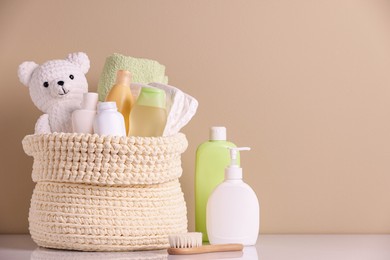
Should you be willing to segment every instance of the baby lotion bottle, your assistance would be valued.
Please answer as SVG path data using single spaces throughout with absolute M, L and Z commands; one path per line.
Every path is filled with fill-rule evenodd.
M 96 114 L 97 105 L 98 99 L 98 95 L 99 94 L 90 92 L 88 93 L 84 93 L 83 96 L 83 101 L 80 110 L 77 110 L 72 113 L 72 122 L 73 132 L 80 133 L 86 133 L 93 134 L 93 129 L 94 121 Z
M 95 119 L 94 126 L 94 130 L 96 134 L 102 135 L 123 136 L 127 136 L 125 127 L 125 123 L 123 115 L 117 111 L 116 102 L 99 102 L 97 115 Z
M 230 148 L 231 164 L 225 171 L 225 178 L 224 182 L 217 186 L 210 196 L 207 205 L 207 227 L 208 237 L 211 244 L 240 243 L 246 246 L 255 245 L 259 233 L 260 215 L 259 203 L 256 195 L 250 186 L 243 182 L 242 177 L 242 171 L 237 162 L 238 151 L 247 150 L 251 148 L 243 147 L 241 148 Z
M 123 115 L 125 122 L 126 129 L 126 133 L 128 133 L 130 125 L 130 120 L 129 118 L 131 109 L 134 103 L 134 99 L 130 89 L 131 77 L 131 73 L 126 70 L 118 70 L 117 72 L 116 81 L 115 85 L 111 89 L 106 97 L 105 102 L 115 102 L 119 112 Z
M 216 186 L 224 180 L 224 169 L 230 164 L 230 156 L 227 147 L 236 147 L 233 143 L 226 140 L 226 127 L 210 127 L 210 133 L 209 140 L 198 146 L 196 153 L 195 176 L 195 228 L 197 232 L 203 233 L 203 241 L 208 242 L 206 226 L 206 207 L 209 196 Z
M 130 114 L 130 119 L 131 123 L 130 128 L 130 135 L 134 136 L 153 137 L 162 136 L 166 123 L 167 118 L 166 105 L 166 96 L 165 91 L 157 88 L 147 87 L 143 87 L 133 108 Z

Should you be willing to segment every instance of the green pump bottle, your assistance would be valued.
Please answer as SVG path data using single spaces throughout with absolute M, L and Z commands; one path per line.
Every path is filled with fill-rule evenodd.
M 230 163 L 230 155 L 227 147 L 236 147 L 236 145 L 226 140 L 226 127 L 210 127 L 210 140 L 200 144 L 196 152 L 195 177 L 195 231 L 203 233 L 203 242 L 208 242 L 208 239 L 206 225 L 206 208 L 208 199 L 215 187 L 224 181 L 224 173 L 225 169 Z M 236 161 L 239 165 L 239 156 Z

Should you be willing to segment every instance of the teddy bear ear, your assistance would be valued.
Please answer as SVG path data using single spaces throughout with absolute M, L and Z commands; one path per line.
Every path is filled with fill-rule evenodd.
M 34 71 L 39 65 L 34 62 L 30 61 L 26 61 L 19 65 L 18 72 L 18 76 L 21 83 L 28 87 L 29 82 Z
M 90 67 L 90 61 L 88 57 L 85 53 L 81 52 L 76 52 L 78 53 L 72 53 L 68 55 L 67 60 L 80 68 L 83 73 L 86 74 L 88 71 Z

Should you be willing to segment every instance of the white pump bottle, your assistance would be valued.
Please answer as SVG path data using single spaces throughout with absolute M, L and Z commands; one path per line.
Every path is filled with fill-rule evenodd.
M 206 223 L 208 236 L 210 244 L 240 243 L 246 246 L 255 245 L 259 234 L 260 218 L 260 213 L 259 202 L 255 193 L 251 187 L 242 181 L 242 170 L 237 163 L 237 152 L 251 149 L 247 147 L 229 147 L 231 158 L 231 165 L 225 169 L 225 181 L 216 187 L 209 198 L 207 205 L 206 216 Z

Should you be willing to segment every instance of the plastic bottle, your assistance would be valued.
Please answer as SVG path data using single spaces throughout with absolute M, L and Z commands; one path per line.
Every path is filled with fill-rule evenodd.
M 166 96 L 165 91 L 157 88 L 147 87 L 143 87 L 135 104 L 130 114 L 130 119 L 131 123 L 130 128 L 130 136 L 140 136 L 147 137 L 158 136 L 162 136 L 166 123 L 167 118 L 166 105 Z
M 95 133 L 101 135 L 125 136 L 127 136 L 125 126 L 125 122 L 122 114 L 117 111 L 116 102 L 99 102 L 98 107 L 98 112 L 95 119 L 94 128 Z
M 247 150 L 251 150 L 247 146 L 240 148 L 230 148 L 231 164 L 225 171 L 225 181 L 216 187 L 209 199 L 207 205 L 207 229 L 209 240 L 211 244 L 231 243 L 240 243 L 246 246 L 255 245 L 259 233 L 260 217 L 260 213 L 259 202 L 255 193 L 250 186 L 242 181 L 242 171 L 237 162 L 238 151 Z
M 128 133 L 130 128 L 130 120 L 129 118 L 132 107 L 134 103 L 134 99 L 130 89 L 131 77 L 131 73 L 126 70 L 118 70 L 117 72 L 116 81 L 115 85 L 111 89 L 106 97 L 105 102 L 115 102 L 119 112 L 123 115 L 125 122 L 126 129 L 126 133 Z
M 227 165 L 229 165 L 230 157 L 227 147 L 237 147 L 232 142 L 226 141 L 226 127 L 210 127 L 209 140 L 198 146 L 196 153 L 195 176 L 195 228 L 197 232 L 203 232 L 203 241 L 206 242 L 208 241 L 206 225 L 206 207 L 209 196 L 216 186 L 224 180 L 224 170 Z
M 83 101 L 80 110 L 77 110 L 72 113 L 72 122 L 73 132 L 80 133 L 86 133 L 93 134 L 94 118 L 95 120 L 98 98 L 98 94 L 96 93 L 90 92 L 88 93 L 84 93 L 83 96 Z

